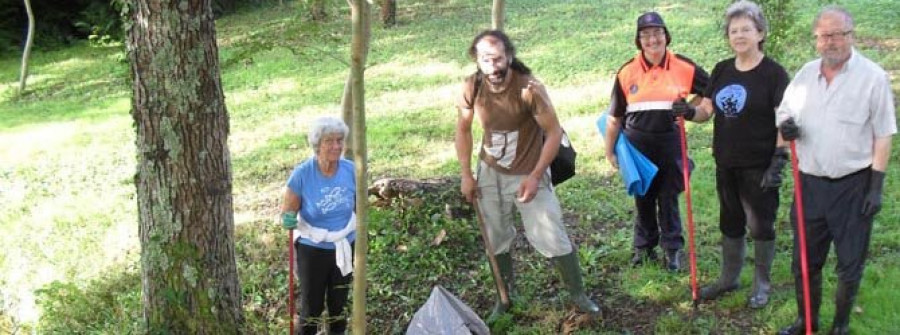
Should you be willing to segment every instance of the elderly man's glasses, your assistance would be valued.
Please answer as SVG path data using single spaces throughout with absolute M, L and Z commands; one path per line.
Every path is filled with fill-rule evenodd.
M 841 40 L 843 39 L 853 32 L 853 30 L 846 30 L 848 31 L 843 31 L 827 33 L 819 34 L 815 34 L 814 37 L 819 41 Z

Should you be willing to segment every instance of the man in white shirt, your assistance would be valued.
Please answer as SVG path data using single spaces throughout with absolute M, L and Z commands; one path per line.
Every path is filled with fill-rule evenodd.
M 891 148 L 891 136 L 897 132 L 895 112 L 889 76 L 883 69 L 854 49 L 853 19 L 845 9 L 835 6 L 823 8 L 812 25 L 820 58 L 806 64 L 796 75 L 784 93 L 784 98 L 777 112 L 777 120 L 782 138 L 787 141 L 795 140 L 800 172 L 802 190 L 808 263 L 811 318 L 813 332 L 818 328 L 818 313 L 821 302 L 822 270 L 833 240 L 837 257 L 837 287 L 835 295 L 835 314 L 830 334 L 848 334 L 850 313 L 862 276 L 874 218 L 881 206 L 881 194 Z M 781 330 L 778 334 L 801 334 L 806 332 L 802 282 L 796 226 L 796 206 L 792 206 L 791 220 L 795 227 L 793 270 L 799 317 L 793 324 Z

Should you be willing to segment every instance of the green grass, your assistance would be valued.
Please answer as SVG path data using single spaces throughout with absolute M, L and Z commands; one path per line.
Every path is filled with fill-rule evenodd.
M 34 330 L 44 333 L 140 333 L 140 300 L 136 211 L 133 181 L 135 163 L 128 68 L 122 46 L 96 47 L 80 44 L 59 51 L 33 53 L 29 89 L 21 96 L 16 95 L 19 59 L 0 59 L 0 243 L 0 333 Z M 620 186 L 619 178 L 602 159 L 603 147 L 593 122 L 607 105 L 612 77 L 620 65 L 634 54 L 634 17 L 651 7 L 662 12 L 674 38 L 671 48 L 708 69 L 730 53 L 718 27 L 726 2 L 680 1 L 524 1 L 507 2 L 507 29 L 519 49 L 519 56 L 546 84 L 563 123 L 579 153 L 578 176 L 556 190 L 571 221 L 569 232 L 578 243 L 588 291 L 605 307 L 605 318 L 580 330 L 579 334 L 615 333 L 714 334 L 770 333 L 791 321 L 796 314 L 790 273 L 791 229 L 787 219 L 791 182 L 782 187 L 772 304 L 759 312 L 743 307 L 753 277 L 745 269 L 740 291 L 691 312 L 688 275 L 667 273 L 653 267 L 629 268 L 633 203 Z M 281 333 L 287 328 L 285 234 L 275 223 L 282 185 L 293 165 L 311 154 L 305 140 L 306 122 L 321 114 L 337 115 L 349 60 L 349 11 L 344 6 L 329 8 L 334 21 L 310 23 L 291 2 L 286 7 L 260 6 L 217 20 L 223 85 L 231 121 L 230 143 L 235 183 L 236 251 L 249 333 Z M 365 81 L 370 175 L 418 178 L 458 175 L 453 143 L 456 111 L 453 105 L 463 77 L 476 69 L 465 54 L 472 37 L 490 23 L 488 4 L 475 0 L 401 1 L 397 27 L 385 29 L 375 24 Z M 373 209 L 370 214 L 369 333 L 401 333 L 434 284 L 443 285 L 484 316 L 495 298 L 474 222 L 444 219 L 442 202 L 456 195 L 443 193 L 422 206 L 391 210 Z M 887 333 L 898 315 L 893 302 L 900 298 L 896 257 L 900 254 L 900 140 L 896 139 L 885 192 L 885 208 L 876 221 L 869 261 L 852 326 L 855 333 Z M 507 334 L 551 334 L 567 315 L 562 284 L 549 263 L 520 238 L 515 249 L 518 291 L 521 297 Z M 718 224 L 711 145 L 712 124 L 690 124 L 689 142 L 697 166 L 692 181 L 700 282 L 714 281 L 718 268 Z M 888 0 L 844 1 L 856 17 L 859 49 L 896 76 L 900 68 L 900 5 Z M 796 0 L 798 11 L 793 43 L 779 60 L 792 73 L 814 55 L 808 29 L 820 1 Z M 830 324 L 834 277 L 830 259 L 822 314 L 823 328 Z M 429 244 L 443 228 L 448 237 L 439 247 Z M 900 81 L 894 80 L 895 98 L 900 90 Z

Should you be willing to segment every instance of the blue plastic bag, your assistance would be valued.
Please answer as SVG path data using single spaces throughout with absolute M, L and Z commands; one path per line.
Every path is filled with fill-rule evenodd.
M 633 196 L 641 196 L 645 195 L 658 171 L 658 167 L 631 144 L 620 130 L 615 146 L 615 152 L 617 156 L 619 167 L 619 171 L 625 186 L 628 195 Z M 606 128 L 608 113 L 603 113 L 598 120 L 596 124 L 601 135 L 605 138 Z

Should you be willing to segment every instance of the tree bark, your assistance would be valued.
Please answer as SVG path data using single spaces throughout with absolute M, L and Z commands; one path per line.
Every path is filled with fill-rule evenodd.
M 18 93 L 20 94 L 25 91 L 28 74 L 28 61 L 33 43 L 33 38 L 35 26 L 35 21 L 31 5 L 29 0 L 24 0 L 24 2 L 28 19 L 28 29 L 25 47 L 23 53 L 21 65 L 20 78 Z
M 396 15 L 397 7 L 396 0 L 382 0 L 381 9 L 381 14 L 382 24 L 386 27 L 390 27 L 396 25 Z
M 493 0 L 492 13 L 492 29 L 497 30 L 503 30 L 504 26 L 504 14 L 505 0 Z
M 352 68 L 348 75 L 342 95 L 341 105 L 342 109 L 342 116 L 344 123 L 351 127 L 354 123 L 353 118 L 353 72 Z M 369 5 L 366 0 L 366 14 L 364 18 L 365 22 L 362 23 L 363 35 L 363 45 L 359 57 L 364 68 L 367 61 L 367 55 L 370 47 L 371 31 L 371 19 L 369 13 Z M 351 141 L 346 145 L 344 157 L 348 159 L 355 160 L 355 143 Z M 354 6 L 353 0 L 346 0 L 351 8 L 351 17 Z M 351 49 L 351 57 L 353 52 Z
M 351 127 L 353 126 L 353 85 L 353 74 L 351 69 L 348 73 L 344 88 L 342 95 L 341 105 L 342 109 L 342 118 L 345 124 Z M 346 143 L 344 155 L 346 159 L 354 160 L 354 144 L 352 140 Z
M 313 21 L 323 21 L 327 17 L 325 9 L 325 0 L 308 0 L 309 8 L 311 17 Z
M 231 161 L 228 148 L 229 120 L 220 79 L 211 0 L 185 0 L 176 2 L 161 0 L 134 0 L 132 10 L 133 24 L 129 31 L 128 48 L 133 80 L 132 114 L 135 126 L 138 165 L 135 180 L 137 193 L 141 262 L 143 316 L 150 334 L 237 334 L 242 332 L 243 320 L 240 288 L 235 264 Z
M 351 51 L 351 67 L 353 110 L 352 137 L 356 175 L 356 194 L 357 226 L 355 246 L 352 318 L 352 330 L 355 335 L 366 335 L 366 294 L 367 252 L 368 248 L 367 233 L 368 188 L 365 114 L 364 73 L 370 34 L 370 9 L 367 0 L 354 0 L 351 7 L 352 29 L 353 33 Z

